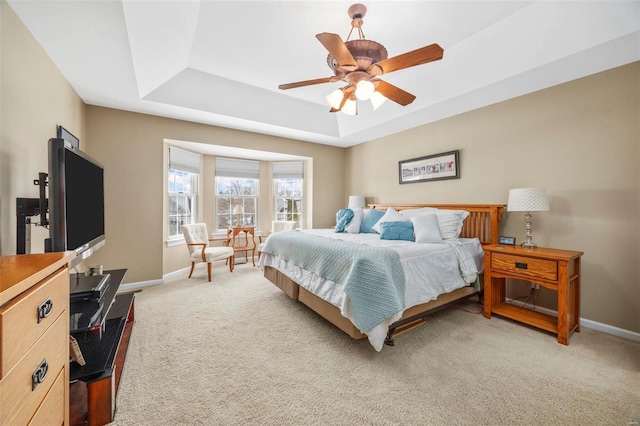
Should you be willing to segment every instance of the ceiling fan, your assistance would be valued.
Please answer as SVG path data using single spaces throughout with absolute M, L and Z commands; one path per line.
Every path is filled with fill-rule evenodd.
M 444 51 L 438 44 L 433 44 L 390 58 L 385 47 L 380 43 L 366 39 L 362 30 L 363 19 L 367 9 L 363 4 L 353 4 L 348 10 L 352 27 L 345 43 L 338 34 L 326 33 L 317 34 L 316 37 L 329 52 L 327 59 L 327 65 L 334 71 L 334 76 L 279 85 L 279 89 L 284 90 L 311 85 L 344 81 L 347 85 L 333 92 L 325 98 L 331 107 L 331 112 L 341 111 L 347 115 L 357 115 L 356 99 L 361 100 L 371 99 L 375 110 L 388 98 L 404 107 L 414 101 L 415 96 L 397 87 L 378 78 L 380 75 L 442 59 Z M 358 32 L 358 39 L 348 41 L 355 27 Z

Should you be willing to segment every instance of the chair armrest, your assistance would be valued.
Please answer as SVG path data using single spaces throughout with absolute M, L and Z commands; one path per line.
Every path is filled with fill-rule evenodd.
M 201 255 L 203 263 L 204 262 L 206 262 L 205 251 L 208 245 L 207 243 L 187 243 L 187 246 L 202 246 Z
M 230 244 L 231 238 L 229 237 L 222 237 L 218 238 L 210 238 L 209 241 L 211 242 L 222 241 L 224 246 L 229 246 Z

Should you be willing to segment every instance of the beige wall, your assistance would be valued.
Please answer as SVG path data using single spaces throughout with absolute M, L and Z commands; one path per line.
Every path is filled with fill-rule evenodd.
M 314 227 L 327 227 L 331 225 L 336 211 L 344 202 L 344 149 L 251 133 L 93 106 L 87 106 L 86 118 L 88 152 L 105 166 L 105 192 L 107 245 L 91 257 L 91 263 L 103 263 L 106 268 L 125 267 L 129 269 L 125 281 L 132 282 L 161 279 L 164 274 L 189 266 L 187 252 L 184 246 L 166 247 L 167 230 L 165 216 L 165 180 L 166 156 L 165 139 L 179 140 L 299 155 L 313 159 L 312 192 Z M 213 166 L 207 158 L 203 161 L 203 179 L 211 180 Z M 204 220 L 213 220 L 207 193 L 202 207 Z M 269 228 L 264 225 L 267 215 L 261 214 L 261 226 L 265 231 Z
M 534 238 L 541 245 L 585 251 L 583 262 L 582 317 L 640 333 L 640 225 L 640 174 L 637 166 L 640 161 L 640 64 L 633 64 L 344 150 L 343 149 L 85 105 L 4 1 L 1 2 L 0 156 L 0 254 L 15 254 L 15 198 L 38 196 L 38 188 L 31 183 L 40 171 L 47 171 L 47 140 L 55 135 L 56 125 L 61 124 L 81 139 L 82 148 L 106 166 L 107 245 L 90 260 L 110 268 L 129 268 L 126 282 L 153 280 L 188 265 L 184 247 L 165 248 L 164 193 L 165 138 L 288 153 L 314 158 L 305 172 L 310 174 L 314 227 L 331 226 L 336 209 L 343 207 L 349 194 L 365 194 L 370 201 L 439 202 L 506 202 L 509 187 L 545 186 L 550 194 L 551 212 L 534 214 Z M 398 185 L 397 161 L 454 149 L 461 149 L 461 180 Z M 505 213 L 502 233 L 523 239 L 522 213 Z M 34 245 L 40 245 L 47 234 L 36 228 Z M 204 220 L 213 220 L 211 206 L 202 205 Z M 204 179 L 214 166 L 204 159 Z
M 640 159 L 640 62 L 629 65 L 363 144 L 347 149 L 346 162 L 346 194 L 365 194 L 368 202 L 413 202 L 506 203 L 509 189 L 523 187 L 547 187 L 551 211 L 533 214 L 533 236 L 538 245 L 583 251 L 582 317 L 640 333 L 640 185 L 638 164 Z M 398 180 L 398 161 L 447 151 L 460 149 L 461 179 L 399 185 Z M 524 236 L 523 214 L 505 212 L 502 234 L 514 236 L 521 242 Z
M 0 4 L 2 62 L 0 86 L 0 102 L 2 106 L 0 117 L 0 219 L 0 254 L 16 254 L 16 198 L 38 198 L 40 189 L 32 183 L 38 177 L 38 172 L 48 172 L 47 140 L 56 136 L 57 125 L 62 125 L 84 142 L 85 138 L 83 102 L 21 22 L 7 3 L 3 0 Z M 42 252 L 44 238 L 48 237 L 48 230 L 32 225 L 32 252 Z

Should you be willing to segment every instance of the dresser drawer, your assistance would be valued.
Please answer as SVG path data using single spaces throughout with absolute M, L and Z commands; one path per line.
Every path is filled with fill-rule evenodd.
M 491 269 L 494 271 L 501 271 L 513 273 L 523 277 L 538 278 L 553 281 L 557 281 L 558 273 L 557 261 L 546 260 L 529 257 L 497 253 L 491 253 Z
M 4 306 L 0 311 L 0 339 L 2 347 L 0 354 L 0 379 L 4 377 L 16 363 L 32 346 L 60 315 L 64 311 L 68 312 L 69 298 L 69 276 L 66 268 L 51 275 Z
M 29 426 L 58 426 L 63 425 L 65 416 L 65 385 L 66 383 L 64 370 L 59 373 L 59 374 L 46 397 L 29 423 Z
M 0 382 L 0 425 L 20 425 L 27 424 L 32 417 L 51 388 L 58 375 L 68 363 L 68 345 L 60 342 L 68 342 L 69 327 L 67 315 L 61 315 L 54 323 L 26 354 Z M 48 367 L 46 375 L 41 375 L 40 383 L 33 387 L 33 374 L 45 362 Z

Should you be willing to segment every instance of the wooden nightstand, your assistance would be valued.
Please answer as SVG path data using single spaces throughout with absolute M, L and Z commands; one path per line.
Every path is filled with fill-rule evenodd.
M 580 332 L 580 263 L 583 252 L 538 247 L 531 249 L 513 246 L 490 245 L 483 247 L 485 254 L 484 290 L 484 316 L 489 319 L 493 313 L 557 334 L 558 343 L 568 345 L 568 337 L 573 331 Z M 557 292 L 558 302 L 558 317 L 535 311 L 507 303 L 505 299 L 505 278 L 511 278 L 529 281 Z

